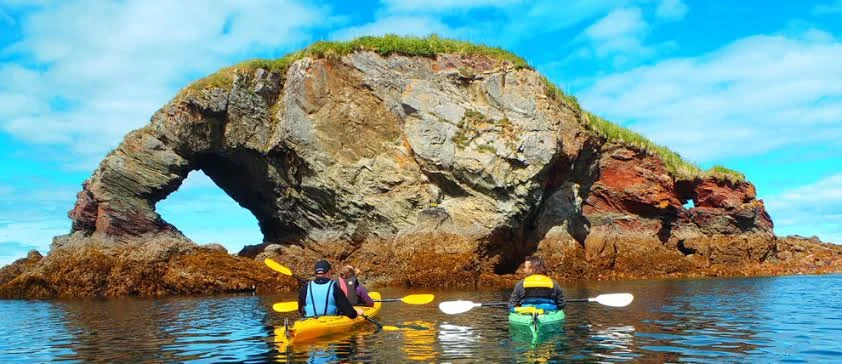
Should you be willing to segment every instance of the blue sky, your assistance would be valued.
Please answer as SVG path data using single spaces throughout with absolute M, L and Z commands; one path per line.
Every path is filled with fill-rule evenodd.
M 69 232 L 70 222 L 66 216 L 84 179 L 127 132 L 146 124 L 152 113 L 189 82 L 238 61 L 258 57 L 278 57 L 318 40 L 348 39 L 359 35 L 391 33 L 421 35 L 430 33 L 503 47 L 519 54 L 566 91 L 577 95 L 585 108 L 646 135 L 705 168 L 718 163 L 745 172 L 766 202 L 778 235 L 799 234 L 842 243 L 842 15 L 842 0 L 773 2 L 759 1 L 624 0 L 561 1 L 437 0 L 326 1 L 177 1 L 162 0 L 86 1 L 38 1 L 0 0 L 0 171 L 0 264 L 8 263 L 34 248 L 46 253 L 53 236 Z M 255 219 L 200 173 L 193 172 L 181 189 L 157 205 L 159 212 L 197 242 L 221 242 L 232 252 L 262 239 Z

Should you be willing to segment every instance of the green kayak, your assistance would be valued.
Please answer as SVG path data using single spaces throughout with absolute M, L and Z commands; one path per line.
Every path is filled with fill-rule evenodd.
M 545 311 L 531 307 L 518 307 L 516 312 L 509 313 L 509 319 L 510 327 L 515 334 L 525 334 L 531 336 L 532 340 L 538 340 L 541 336 L 562 331 L 565 314 L 563 310 L 551 311 Z

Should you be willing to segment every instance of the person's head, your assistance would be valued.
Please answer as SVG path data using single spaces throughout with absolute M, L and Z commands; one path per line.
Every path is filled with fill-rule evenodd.
M 524 271 L 527 275 L 536 274 L 546 274 L 546 267 L 543 260 L 539 257 L 535 256 L 530 256 L 525 259 L 524 265 Z
M 341 269 L 339 275 L 343 278 L 348 279 L 356 277 L 356 276 L 359 272 L 360 271 L 350 265 L 346 265 Z
M 325 260 L 320 260 L 315 263 L 314 268 L 314 273 L 316 276 L 325 277 L 329 277 L 329 276 L 331 272 L 331 267 L 330 263 Z

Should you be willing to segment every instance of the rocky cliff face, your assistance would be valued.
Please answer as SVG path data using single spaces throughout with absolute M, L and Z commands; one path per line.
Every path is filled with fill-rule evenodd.
M 719 263 L 761 264 L 777 254 L 772 222 L 749 182 L 712 177 L 677 180 L 657 155 L 600 137 L 586 126 L 579 106 L 550 95 L 540 74 L 490 57 L 443 54 L 433 57 L 386 56 L 360 50 L 337 59 L 302 58 L 280 73 L 263 68 L 235 70 L 219 85 L 186 91 L 154 114 L 149 125 L 127 135 L 85 183 L 71 212 L 72 233 L 55 238 L 50 256 L 88 249 L 118 251 L 165 241 L 168 247 L 193 244 L 155 212 L 155 204 L 177 189 L 190 171 L 201 170 L 235 200 L 257 217 L 265 243 L 244 249 L 242 255 L 260 258 L 270 255 L 306 272 L 316 257 L 357 263 L 374 282 L 411 285 L 468 285 L 514 271 L 527 254 L 545 255 L 556 273 L 572 277 L 651 276 L 699 272 Z M 0 283 L 3 290 L 16 283 L 17 291 L 34 268 Z M 220 284 L 220 290 L 239 288 L 229 280 Z M 155 260 L 172 264 L 171 258 L 156 256 Z M 188 248 L 185 257 L 202 249 Z M 696 207 L 683 207 L 691 199 Z

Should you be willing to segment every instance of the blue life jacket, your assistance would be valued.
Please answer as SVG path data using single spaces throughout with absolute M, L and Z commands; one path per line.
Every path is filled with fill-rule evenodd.
M 333 281 L 329 281 L 324 284 L 318 284 L 312 281 L 307 284 L 308 286 L 304 309 L 305 317 L 315 317 L 333 315 L 337 315 L 338 311 L 333 293 L 335 282 Z

